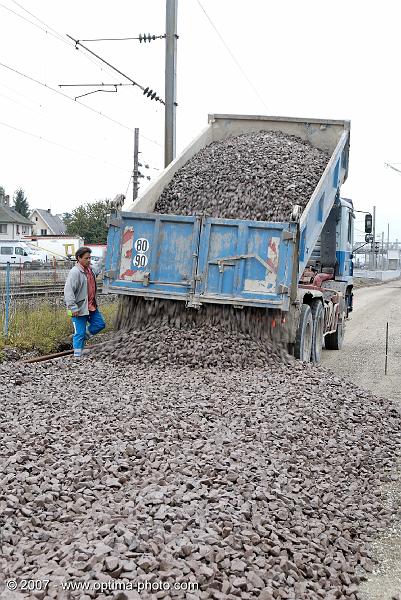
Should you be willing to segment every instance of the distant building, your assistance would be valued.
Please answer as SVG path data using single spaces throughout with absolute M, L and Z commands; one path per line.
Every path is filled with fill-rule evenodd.
M 397 249 L 391 249 L 389 250 L 388 251 L 388 269 L 391 270 L 396 270 L 400 269 L 401 265 L 401 250 Z
M 52 215 L 50 209 L 46 210 L 42 209 L 33 209 L 30 215 L 31 220 L 33 223 L 33 235 L 43 236 L 50 235 L 65 235 L 66 231 L 66 227 L 59 215 Z
M 4 192 L 0 189 L 0 240 L 16 240 L 25 235 L 32 235 L 33 223 L 29 220 L 10 207 L 10 200 L 9 196 L 4 194 Z

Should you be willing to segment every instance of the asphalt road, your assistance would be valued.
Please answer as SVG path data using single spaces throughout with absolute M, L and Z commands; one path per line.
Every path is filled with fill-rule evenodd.
M 381 395 L 401 404 L 401 280 L 382 285 L 357 289 L 355 293 L 354 302 L 355 308 L 347 324 L 344 345 L 341 351 L 323 351 L 323 365 L 360 386 L 371 390 L 377 395 Z M 401 597 L 401 525 L 398 517 L 392 527 L 373 543 L 374 553 L 378 561 L 378 566 L 367 582 L 360 587 L 364 600 L 390 600 Z M 396 513 L 401 510 L 401 463 L 398 472 L 393 473 L 397 479 L 383 489 L 384 502 Z M 387 321 L 389 325 L 388 372 L 384 375 L 385 355 L 385 338 Z
M 371 390 L 376 394 L 401 402 L 401 281 L 397 280 L 386 284 L 357 289 L 354 295 L 354 310 L 351 314 L 346 326 L 344 344 L 341 351 L 324 351 L 322 361 L 324 365 L 343 377 L 348 378 L 359 386 Z M 389 326 L 388 366 L 387 375 L 384 374 L 386 329 L 387 321 Z

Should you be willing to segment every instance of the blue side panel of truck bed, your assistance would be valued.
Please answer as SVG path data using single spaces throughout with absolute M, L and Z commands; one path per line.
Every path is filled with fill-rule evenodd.
M 112 292 L 170 299 L 181 299 L 194 306 L 207 302 L 280 308 L 288 311 L 295 253 L 296 223 L 277 223 L 165 215 L 132 213 L 120 213 L 116 219 L 110 221 L 104 288 Z
M 272 307 L 277 306 L 284 310 L 288 310 L 288 298 L 291 284 L 296 224 L 206 218 L 202 226 L 198 268 L 199 281 L 196 290 L 203 302 L 247 304 L 252 305 L 264 304 Z M 295 235 L 289 239 L 283 238 Z
M 116 220 L 110 222 L 108 238 L 108 255 L 119 257 L 115 263 L 112 259 L 106 263 L 106 273 L 105 284 L 110 286 L 110 291 L 120 291 L 152 297 L 180 298 L 186 297 L 194 283 L 197 250 L 199 238 L 199 220 L 192 217 L 129 213 Z M 115 230 L 120 230 L 120 236 L 116 235 Z

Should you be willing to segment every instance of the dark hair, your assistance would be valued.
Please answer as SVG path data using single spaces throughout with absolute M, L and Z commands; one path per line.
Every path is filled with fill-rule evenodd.
M 76 259 L 81 258 L 84 254 L 88 253 L 91 254 L 91 249 L 88 247 L 83 246 L 78 249 L 75 254 Z

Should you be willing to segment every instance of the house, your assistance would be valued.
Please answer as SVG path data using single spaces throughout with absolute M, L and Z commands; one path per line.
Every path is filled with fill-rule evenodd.
M 66 227 L 59 215 L 52 215 L 50 209 L 46 210 L 42 209 L 34 209 L 30 215 L 31 220 L 33 223 L 33 235 L 43 236 L 50 235 L 64 235 L 65 233 Z
M 10 207 L 10 200 L 9 196 L 4 194 L 3 190 L 0 189 L 0 240 L 17 240 L 23 235 L 32 235 L 33 223 L 29 220 Z

